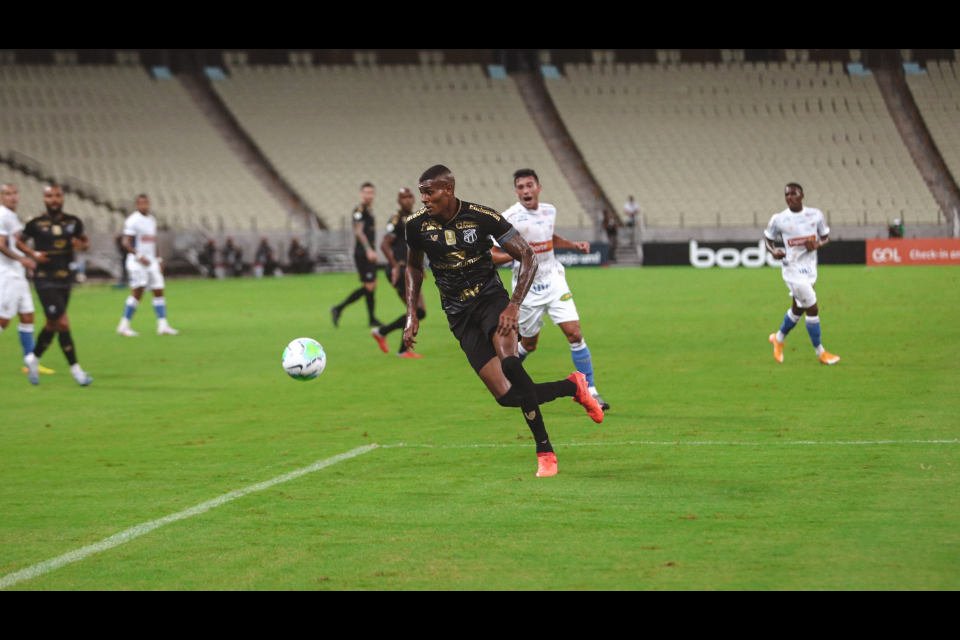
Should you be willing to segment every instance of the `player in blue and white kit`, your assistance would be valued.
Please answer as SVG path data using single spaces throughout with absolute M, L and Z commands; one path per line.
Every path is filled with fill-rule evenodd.
M 146 287 L 150 287 L 153 297 L 153 305 L 157 320 L 157 335 L 175 335 L 179 332 L 170 326 L 167 320 L 164 293 L 165 283 L 156 247 L 157 231 L 157 220 L 150 212 L 150 202 L 147 194 L 139 194 L 136 199 L 136 210 L 127 217 L 124 224 L 122 244 L 127 253 L 125 260 L 132 294 L 126 299 L 123 315 L 117 328 L 117 333 L 129 337 L 134 337 L 139 334 L 131 328 L 130 322 L 138 306 Z
M 840 357 L 826 351 L 822 344 L 819 311 L 814 287 L 817 279 L 817 249 L 829 242 L 829 229 L 821 210 L 802 205 L 804 195 L 802 186 L 794 182 L 786 184 L 785 191 L 786 209 L 772 216 L 763 234 L 767 250 L 777 259 L 782 259 L 782 277 L 786 283 L 793 301 L 791 308 L 787 310 L 779 331 L 769 335 L 768 340 L 773 346 L 773 356 L 777 362 L 783 362 L 783 346 L 786 336 L 798 322 L 801 315 L 806 314 L 806 328 L 819 360 L 822 364 L 831 365 L 839 361 Z M 776 240 L 782 241 L 784 248 L 773 245 Z
M 22 243 L 21 233 L 24 228 L 16 213 L 19 196 L 17 185 L 3 183 L 0 187 L 0 334 L 4 331 L 14 315 L 19 315 L 18 333 L 24 356 L 32 352 L 34 347 L 34 305 L 25 269 L 36 269 L 36 261 L 25 254 L 21 247 L 31 254 L 35 255 L 29 247 Z M 39 372 L 49 374 L 54 372 L 50 369 L 38 366 Z
M 576 369 L 586 377 L 591 395 L 595 397 L 605 412 L 611 407 L 599 394 L 595 385 L 591 354 L 582 334 L 578 312 L 565 277 L 565 268 L 556 258 L 553 248 L 570 248 L 588 254 L 590 244 L 586 241 L 571 241 L 555 234 L 556 209 L 552 204 L 542 203 L 538 199 L 542 188 L 534 169 L 525 168 L 514 171 L 514 185 L 519 201 L 502 213 L 532 247 L 539 263 L 535 280 L 522 303 L 519 315 L 520 344 L 518 349 L 521 360 L 536 349 L 545 312 L 561 330 L 570 344 L 572 359 Z M 494 264 L 506 264 L 514 259 L 495 247 L 492 252 Z M 519 262 L 513 261 L 512 287 L 516 287 Z

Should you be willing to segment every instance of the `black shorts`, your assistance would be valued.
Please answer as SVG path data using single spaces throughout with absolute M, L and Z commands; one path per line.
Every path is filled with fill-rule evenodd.
M 375 262 L 370 262 L 366 257 L 365 253 L 355 253 L 354 258 L 356 267 L 360 281 L 364 283 L 375 282 L 377 266 Z
M 500 314 L 505 310 L 510 298 L 503 287 L 497 287 L 477 300 L 476 304 L 467 311 L 448 318 L 451 331 L 458 340 L 471 366 L 477 372 L 493 358 L 497 355 L 491 339 L 498 326 Z
M 70 285 L 56 284 L 52 284 L 36 281 L 35 288 L 46 318 L 50 320 L 56 320 L 66 313 L 67 308 L 72 288 Z

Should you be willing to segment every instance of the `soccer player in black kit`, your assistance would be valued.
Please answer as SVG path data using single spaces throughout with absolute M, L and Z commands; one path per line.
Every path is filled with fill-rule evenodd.
M 409 188 L 404 187 L 399 190 L 398 201 L 400 208 L 388 222 L 380 247 L 388 262 L 385 268 L 388 279 L 396 290 L 401 300 L 405 302 L 405 276 L 407 251 L 404 222 L 413 212 L 414 194 Z M 389 352 L 389 347 L 384 337 L 396 329 L 404 329 L 406 318 L 405 313 L 389 324 L 371 329 L 371 334 L 384 354 Z M 402 338 L 397 356 L 410 359 L 423 357 L 412 349 L 408 349 Z M 426 315 L 425 303 L 421 292 L 417 302 L 417 319 L 423 320 Z
M 330 309 L 333 323 L 337 328 L 343 309 L 363 296 L 366 301 L 369 327 L 376 327 L 382 324 L 374 315 L 374 293 L 376 286 L 376 270 L 377 254 L 373 246 L 375 235 L 375 226 L 371 206 L 376 193 L 374 185 L 365 181 L 360 188 L 361 202 L 354 210 L 352 215 L 355 240 L 354 257 L 355 264 L 362 286 L 355 290 L 344 300 Z
M 455 197 L 455 177 L 444 165 L 434 165 L 420 176 L 419 189 L 424 207 L 406 219 L 405 232 L 409 248 L 406 277 L 407 324 L 404 333 L 404 342 L 411 348 L 420 329 L 416 305 L 424 275 L 424 253 L 428 256 L 450 329 L 459 342 L 469 362 L 501 406 L 520 407 L 535 440 L 538 464 L 537 477 L 549 477 L 557 474 L 557 458 L 548 437 L 539 405 L 561 397 L 570 397 L 583 406 L 594 422 L 603 422 L 603 411 L 589 391 L 584 374 L 576 371 L 563 380 L 535 384 L 525 370 L 518 356 L 518 315 L 520 306 L 532 283 L 538 264 L 532 248 L 509 222 L 489 207 L 463 201 Z M 512 296 L 508 295 L 491 258 L 492 238 L 522 266 Z
M 35 385 L 39 384 L 39 360 L 57 333 L 60 346 L 69 364 L 72 376 L 82 386 L 88 386 L 94 380 L 79 365 L 71 333 L 67 311 L 74 275 L 72 268 L 75 250 L 87 250 L 89 243 L 82 221 L 78 218 L 63 211 L 64 194 L 60 185 L 52 184 L 44 188 L 43 197 L 46 213 L 29 221 L 22 232 L 23 239 L 32 239 L 34 251 L 38 253 L 37 266 L 34 275 L 34 285 L 46 317 L 46 322 L 37 339 L 33 351 L 23 358 L 28 368 L 28 380 Z

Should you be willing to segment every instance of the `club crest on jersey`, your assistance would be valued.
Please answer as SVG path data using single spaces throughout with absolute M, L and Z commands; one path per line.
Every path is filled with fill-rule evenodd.
M 446 244 L 451 245 L 456 245 L 456 235 L 454 231 L 449 229 L 444 231 L 444 236 Z
M 464 242 L 468 244 L 472 244 L 476 242 L 477 238 L 477 230 L 474 228 L 464 229 L 463 236 Z

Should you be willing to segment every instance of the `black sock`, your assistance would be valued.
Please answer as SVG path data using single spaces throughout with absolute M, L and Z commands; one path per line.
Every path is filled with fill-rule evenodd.
M 505 375 L 510 381 L 512 386 L 511 390 L 516 390 L 517 397 L 525 420 L 535 439 L 537 453 L 553 451 L 538 404 L 538 399 L 535 385 L 523 367 L 519 358 L 515 356 L 509 356 L 502 361 L 501 365 Z
M 60 346 L 68 362 L 71 366 L 77 363 L 77 357 L 72 337 L 69 330 L 59 332 L 58 338 Z
M 40 358 L 47 349 L 51 343 L 55 332 L 44 327 L 41 331 L 37 338 L 33 352 L 36 357 Z
M 373 325 L 377 323 L 374 312 L 374 292 L 365 288 L 363 290 L 363 294 L 365 298 L 368 315 L 369 324 Z
M 396 319 L 390 323 L 379 328 L 379 333 L 383 336 L 387 335 L 391 332 L 398 329 L 402 329 L 405 325 L 406 319 L 406 314 L 400 316 Z
M 538 404 L 543 404 L 554 400 L 560 397 L 571 397 L 575 395 L 576 391 L 576 385 L 570 381 L 565 379 L 553 382 L 537 383 L 534 386 L 538 401 Z M 519 395 L 513 386 L 506 394 L 497 399 L 498 403 L 506 407 L 520 407 L 520 401 Z
M 366 291 L 365 287 L 360 287 L 352 292 L 345 300 L 336 306 L 336 308 L 342 311 L 342 309 L 351 304 L 363 296 Z

